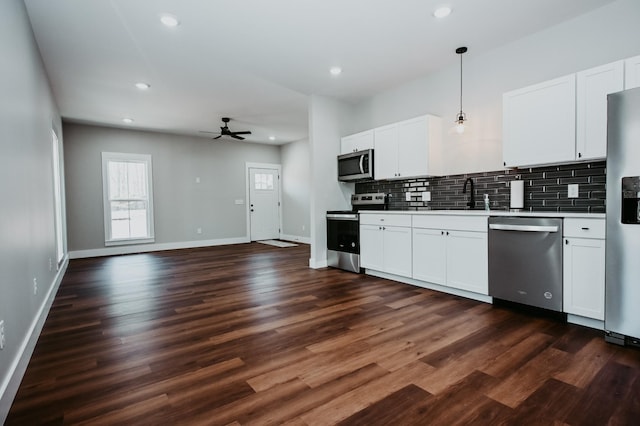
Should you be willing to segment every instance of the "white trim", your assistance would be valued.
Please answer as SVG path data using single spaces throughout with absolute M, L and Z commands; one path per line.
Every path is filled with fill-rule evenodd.
M 365 269 L 365 273 L 374 276 L 388 279 L 420 287 L 467 298 L 486 303 L 493 303 L 493 297 L 481 294 L 453 288 L 436 284 L 399 276 L 369 269 Z
M 267 163 L 263 163 L 245 162 L 245 196 L 246 234 L 248 239 L 251 240 L 250 203 L 250 169 L 253 168 L 272 169 L 276 169 L 279 177 L 278 182 L 279 223 L 280 235 L 283 228 L 282 181 L 282 168 L 281 164 Z
M 604 321 L 599 320 L 585 317 L 571 314 L 567 314 L 567 323 L 575 324 L 591 328 L 600 330 L 604 330 Z
M 102 152 L 102 179 L 103 201 L 103 208 L 105 240 L 105 245 L 137 244 L 155 241 L 154 232 L 153 187 L 152 156 L 148 154 L 120 153 L 110 152 Z M 111 209 L 109 195 L 109 187 L 108 164 L 111 161 L 145 163 L 147 174 L 147 196 L 146 200 L 147 204 L 147 229 L 148 235 L 142 238 L 120 239 L 111 239 Z
M 310 257 L 309 262 L 309 267 L 312 269 L 319 269 L 328 267 L 328 263 L 327 259 L 325 259 L 318 261 Z
M 233 238 L 210 240 L 203 240 L 169 243 L 147 244 L 139 245 L 123 246 L 95 249 L 71 251 L 69 254 L 70 259 L 74 259 L 96 257 L 149 252 L 182 249 L 237 244 L 250 243 L 248 237 Z
M 311 241 L 309 237 L 305 237 L 286 234 L 280 234 L 280 240 L 284 240 L 289 241 L 302 243 L 307 244 L 311 244 Z
M 20 346 L 15 357 L 9 366 L 8 373 L 0 384 L 0 424 L 4 424 L 16 394 L 27 368 L 29 362 L 58 289 L 66 271 L 70 257 L 67 254 L 63 259 L 60 267 L 49 289 Z

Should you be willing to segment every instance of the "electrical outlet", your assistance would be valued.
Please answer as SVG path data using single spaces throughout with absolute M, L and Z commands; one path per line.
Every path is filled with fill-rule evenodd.
M 578 198 L 579 196 L 579 185 L 577 184 L 569 184 L 568 187 L 568 198 Z
M 201 181 L 200 177 L 196 177 L 195 179 L 195 183 L 197 184 L 201 183 Z
M 198 233 L 196 234 L 202 234 L 202 228 L 198 227 L 200 228 L 197 228 L 196 232 Z
M 422 200 L 423 202 L 428 201 L 426 202 L 431 201 L 431 192 L 429 191 L 425 191 L 421 193 Z
M 406 192 L 405 195 L 405 200 L 407 201 L 411 201 L 411 194 L 412 196 L 411 192 Z
M 0 350 L 4 349 L 6 341 L 5 339 L 5 335 L 4 320 L 0 320 Z
M 38 288 L 37 279 L 38 278 L 33 278 L 33 287 L 34 295 L 37 295 Z

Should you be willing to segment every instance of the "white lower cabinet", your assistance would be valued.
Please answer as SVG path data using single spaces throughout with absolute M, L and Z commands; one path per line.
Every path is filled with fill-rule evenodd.
M 604 320 L 605 270 L 605 259 L 604 220 L 596 219 L 564 219 L 563 280 L 564 287 L 563 302 L 563 310 L 567 313 L 581 316 L 598 320 Z
M 488 264 L 487 217 L 457 217 L 419 216 L 415 215 L 413 219 L 413 271 L 412 278 L 457 289 L 488 295 Z
M 412 269 L 411 258 L 412 245 L 411 224 L 411 215 L 362 214 L 360 221 L 360 259 L 361 267 L 410 278 Z

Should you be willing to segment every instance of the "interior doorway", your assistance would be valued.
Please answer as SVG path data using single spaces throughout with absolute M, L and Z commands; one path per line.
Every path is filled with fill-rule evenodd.
M 248 208 L 249 230 L 250 240 L 255 241 L 273 239 L 278 239 L 280 235 L 281 225 L 281 192 L 280 171 L 281 167 L 278 165 L 248 165 Z

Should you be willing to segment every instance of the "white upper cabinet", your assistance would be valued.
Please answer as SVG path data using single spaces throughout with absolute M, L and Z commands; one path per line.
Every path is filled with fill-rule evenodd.
M 374 179 L 378 180 L 398 178 L 398 159 L 397 126 L 396 124 L 381 127 L 374 129 Z
M 575 136 L 576 94 L 575 73 L 564 77 L 505 93 L 503 97 L 503 159 L 505 167 L 513 167 L 573 161 L 575 157 Z
M 442 123 L 439 117 L 427 115 L 374 129 L 374 157 L 375 165 L 374 172 L 376 180 L 393 179 L 433 175 L 437 165 L 431 151 L 435 150 L 441 142 L 442 136 Z
M 374 134 L 373 130 L 366 131 L 343 137 L 341 140 L 341 154 L 343 154 L 365 150 L 374 148 Z
M 640 87 L 640 56 L 636 56 L 625 60 L 625 81 L 624 88 L 629 89 L 633 88 Z
M 577 106 L 576 129 L 576 160 L 602 159 L 606 157 L 607 123 L 607 94 L 623 90 L 624 80 L 624 62 L 622 60 L 577 73 Z

